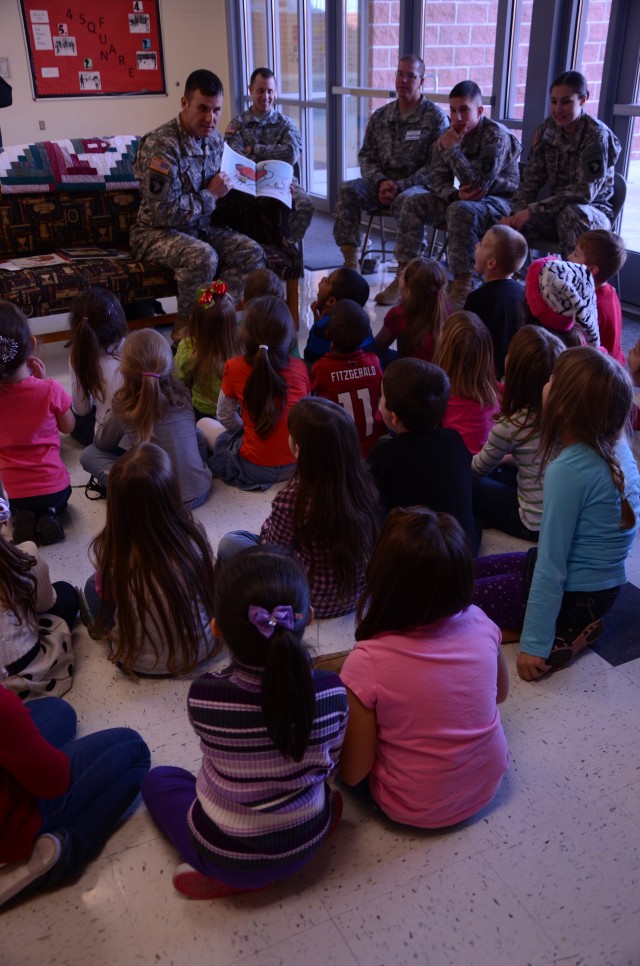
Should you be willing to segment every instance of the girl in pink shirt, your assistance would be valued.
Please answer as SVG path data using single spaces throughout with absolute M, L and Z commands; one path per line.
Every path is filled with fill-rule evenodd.
M 416 827 L 435 828 L 450 826 L 474 815 L 493 799 L 508 765 L 508 751 L 497 705 L 507 697 L 509 684 L 499 628 L 478 608 L 471 604 L 474 586 L 473 561 L 464 533 L 455 518 L 420 507 L 390 511 L 369 566 L 366 585 L 356 613 L 356 644 L 340 671 L 349 701 L 349 719 L 340 762 L 340 778 L 371 799 L 391 820 Z
M 45 365 L 32 354 L 37 346 L 25 316 L 18 307 L 7 301 L 0 301 L 0 475 L 9 499 L 14 519 L 13 543 L 30 541 L 48 545 L 64 539 L 64 530 L 57 514 L 66 507 L 71 491 L 69 474 L 61 459 L 59 431 L 70 434 L 75 424 L 70 397 L 59 383 L 46 377 Z
M 439 339 L 433 361 L 448 374 L 451 385 L 451 393 L 442 426 L 458 431 L 469 451 L 474 455 L 482 449 L 487 440 L 500 404 L 498 385 L 496 381 L 492 341 L 488 329 L 475 313 L 459 310 L 448 317 Z

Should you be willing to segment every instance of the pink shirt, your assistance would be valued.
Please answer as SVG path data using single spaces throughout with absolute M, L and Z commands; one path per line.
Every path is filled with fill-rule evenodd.
M 399 305 L 390 309 L 384 319 L 383 326 L 392 334 L 396 340 L 404 331 L 409 323 L 406 314 L 405 306 Z M 432 362 L 434 351 L 434 344 L 433 333 L 429 331 L 425 333 L 421 344 L 413 351 L 412 356 L 428 362 Z
M 403 633 L 383 633 L 370 640 L 359 641 L 346 660 L 341 673 L 342 681 L 366 707 L 375 710 L 377 723 L 376 757 L 369 776 L 372 794 L 389 819 L 413 826 L 435 828 L 452 825 L 472 816 L 491 801 L 508 766 L 508 749 L 497 706 L 497 654 L 501 639 L 499 628 L 477 607 L 473 605 L 453 617 Z
M 494 425 L 494 415 L 499 410 L 498 406 L 484 406 L 473 400 L 457 396 L 451 394 L 443 420 L 442 426 L 458 431 L 471 455 L 477 454 L 484 446 Z
M 30 375 L 19 383 L 0 383 L 0 477 L 10 498 L 22 498 L 57 493 L 69 485 L 69 475 L 60 457 L 60 438 L 56 417 L 67 412 L 71 405 L 71 398 L 61 385 L 52 379 L 39 379 Z
M 621 347 L 622 321 L 621 307 L 616 291 L 608 282 L 596 289 L 596 294 L 598 317 L 601 345 L 607 349 L 608 353 L 624 366 L 626 365 L 626 359 Z

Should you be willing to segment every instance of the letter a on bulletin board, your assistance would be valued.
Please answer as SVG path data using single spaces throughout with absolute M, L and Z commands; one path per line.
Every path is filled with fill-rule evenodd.
M 20 0 L 35 98 L 85 97 L 107 95 L 137 95 L 166 94 L 159 5 L 159 0 L 105 0 L 101 3 L 84 0 Z

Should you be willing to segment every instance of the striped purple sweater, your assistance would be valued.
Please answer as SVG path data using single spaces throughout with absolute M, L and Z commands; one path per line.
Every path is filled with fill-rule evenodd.
M 192 683 L 187 704 L 190 720 L 201 741 L 203 759 L 196 783 L 196 799 L 189 812 L 189 823 L 197 851 L 222 870 L 237 871 L 275 870 L 303 863 L 312 856 L 327 836 L 331 819 L 331 808 L 327 780 L 335 771 L 346 728 L 348 707 L 345 689 L 337 675 L 327 671 L 313 671 L 316 696 L 316 712 L 308 746 L 301 762 L 295 762 L 274 747 L 269 737 L 261 708 L 261 678 L 259 670 L 233 664 L 220 672 L 205 674 Z

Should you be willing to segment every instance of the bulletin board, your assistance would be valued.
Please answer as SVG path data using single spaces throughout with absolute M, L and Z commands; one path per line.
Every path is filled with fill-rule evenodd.
M 159 5 L 160 0 L 105 0 L 101 4 L 91 0 L 20 0 L 35 99 L 71 97 L 166 94 Z

